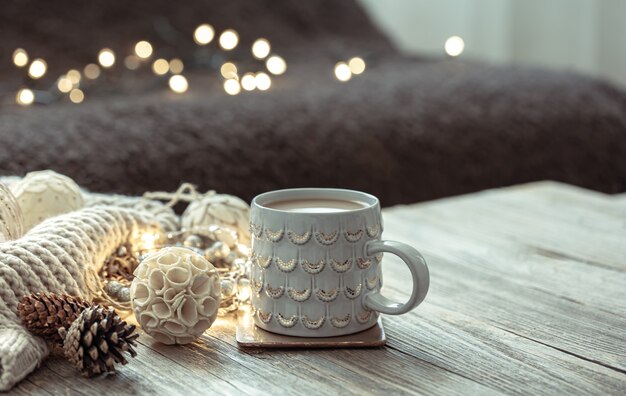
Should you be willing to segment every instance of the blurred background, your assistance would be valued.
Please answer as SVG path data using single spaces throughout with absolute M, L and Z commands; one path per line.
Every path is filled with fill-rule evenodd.
M 174 190 L 183 182 L 249 199 L 263 191 L 293 187 L 340 187 L 368 191 L 380 197 L 384 206 L 421 201 L 538 180 L 556 180 L 610 193 L 626 191 L 626 2 L 614 0 L 333 0 L 273 0 L 243 1 L 188 0 L 184 4 L 163 0 L 149 2 L 60 0 L 5 0 L 0 16 L 0 175 L 22 175 L 29 171 L 50 168 L 74 178 L 81 186 L 97 191 L 136 194 L 158 190 Z

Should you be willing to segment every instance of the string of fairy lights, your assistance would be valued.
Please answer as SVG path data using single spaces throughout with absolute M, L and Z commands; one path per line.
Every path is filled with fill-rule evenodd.
M 81 104 L 86 99 L 86 89 L 96 84 L 103 74 L 113 70 L 120 62 L 116 53 L 111 48 L 102 48 L 98 53 L 95 61 L 86 65 L 81 69 L 71 69 L 57 78 L 51 88 L 38 90 L 25 86 L 17 91 L 15 101 L 18 105 L 29 106 L 36 103 L 45 104 L 66 99 L 75 104 Z M 251 44 L 250 52 L 257 65 L 262 63 L 263 70 L 247 70 L 235 61 L 225 60 L 217 69 L 222 79 L 223 91 L 229 95 L 237 95 L 244 91 L 268 91 L 272 85 L 272 78 L 282 75 L 287 71 L 287 61 L 273 50 L 271 44 L 266 38 L 259 38 Z M 140 40 L 134 45 L 132 53 L 124 57 L 122 61 L 124 67 L 130 71 L 138 70 L 143 67 L 149 67 L 154 75 L 167 78 L 167 85 L 172 92 L 182 95 L 189 90 L 189 82 L 184 74 L 185 65 L 182 59 L 176 57 L 168 59 L 157 56 L 157 51 L 148 40 Z M 228 53 L 239 47 L 239 34 L 233 29 L 227 29 L 221 32 L 216 40 L 216 31 L 209 23 L 200 24 L 194 31 L 193 40 L 198 47 L 204 47 L 216 41 L 219 50 Z M 32 58 L 24 48 L 16 48 L 11 58 L 15 67 L 25 70 L 26 81 L 34 81 L 42 79 L 48 73 L 48 64 L 44 58 Z M 348 82 L 352 77 L 364 73 L 366 66 L 365 61 L 358 56 L 345 61 L 339 61 L 334 68 L 334 75 L 340 82 Z

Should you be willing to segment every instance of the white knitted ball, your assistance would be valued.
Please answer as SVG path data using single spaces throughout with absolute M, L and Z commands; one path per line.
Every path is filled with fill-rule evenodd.
M 134 273 L 135 277 L 132 283 L 130 291 L 133 310 L 138 322 L 145 332 L 164 344 L 186 344 L 191 342 L 209 328 L 216 319 L 221 297 L 221 287 L 219 274 L 212 264 L 201 255 L 189 249 L 180 247 L 167 247 L 148 255 L 141 262 Z
M 223 194 L 206 195 L 198 200 L 191 202 L 184 212 L 181 218 L 181 223 L 184 228 L 191 228 L 199 226 L 220 225 L 231 227 L 237 231 L 240 241 L 245 244 L 249 243 L 250 239 L 249 228 L 249 205 L 241 199 L 235 196 Z
M 18 203 L 22 213 L 24 225 L 24 230 L 26 231 L 48 218 L 80 209 L 84 207 L 84 200 L 78 185 L 70 178 L 50 170 L 38 171 L 28 173 L 23 179 L 12 184 L 10 188 Z

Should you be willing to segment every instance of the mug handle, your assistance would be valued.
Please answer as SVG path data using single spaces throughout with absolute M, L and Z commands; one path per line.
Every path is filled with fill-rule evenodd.
M 424 300 L 429 288 L 429 271 L 426 262 L 421 254 L 414 248 L 403 243 L 392 241 L 371 241 L 366 244 L 365 250 L 368 257 L 383 252 L 391 253 L 402 259 L 409 268 L 412 276 L 413 286 L 411 295 L 408 301 L 404 304 L 394 302 L 385 297 L 378 291 L 372 292 L 366 295 L 363 303 L 365 308 L 369 310 L 377 311 L 384 314 L 397 315 L 403 314 L 411 310 L 420 304 Z

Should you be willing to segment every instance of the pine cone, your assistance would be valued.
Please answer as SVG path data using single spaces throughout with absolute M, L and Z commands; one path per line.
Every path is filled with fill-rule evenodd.
M 63 347 L 66 358 L 86 377 L 91 377 L 98 374 L 108 372 L 115 372 L 114 363 L 128 364 L 122 353 L 127 352 L 134 358 L 137 354 L 133 348 L 136 344 L 137 335 L 134 325 L 129 325 L 119 317 L 112 308 L 105 308 L 95 305 L 84 310 L 67 331 L 64 327 L 58 330 L 64 341 Z
M 18 307 L 18 311 L 21 321 L 27 328 L 31 332 L 42 337 L 50 342 L 61 344 L 62 340 L 57 330 L 62 327 L 69 328 L 73 322 L 84 309 L 90 306 L 90 303 L 83 299 L 66 295 L 61 295 L 41 293 L 34 294 L 23 296 Z

